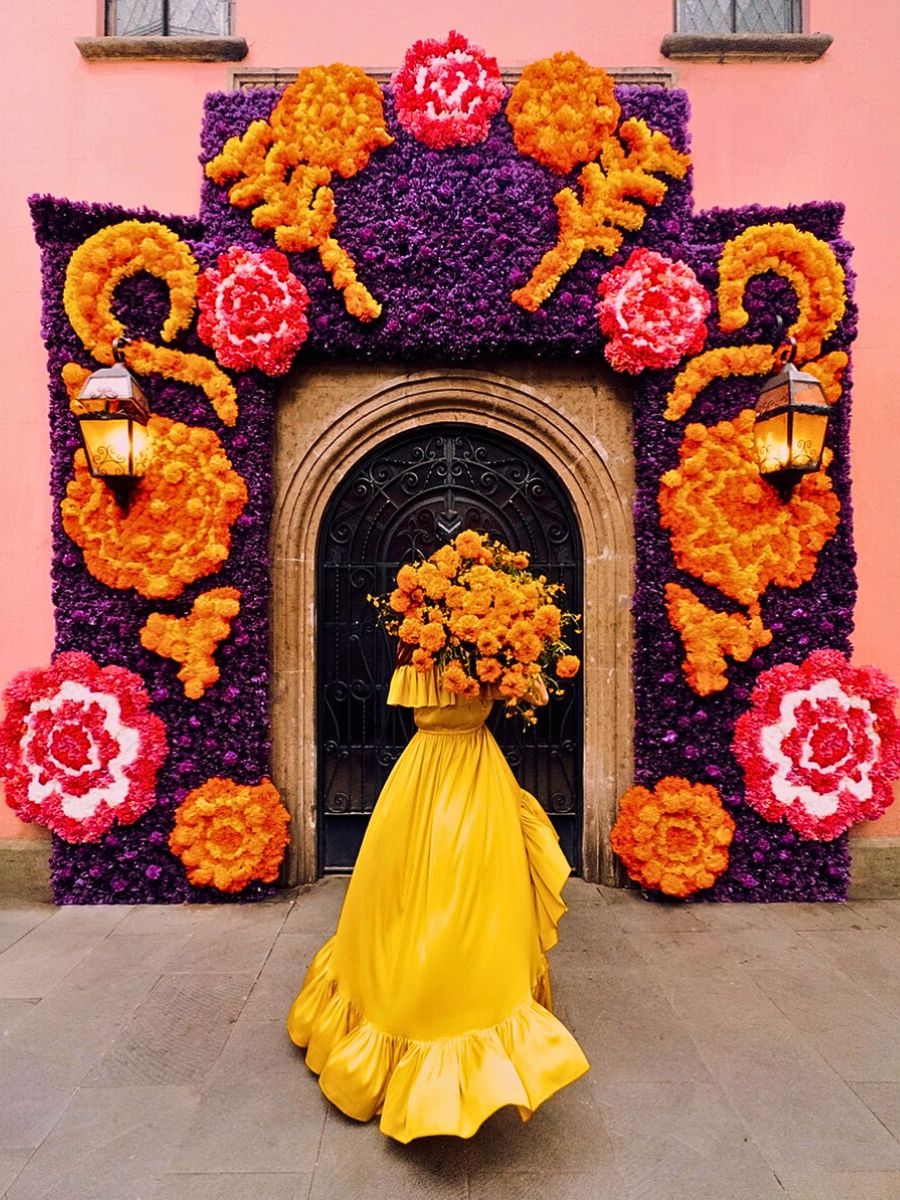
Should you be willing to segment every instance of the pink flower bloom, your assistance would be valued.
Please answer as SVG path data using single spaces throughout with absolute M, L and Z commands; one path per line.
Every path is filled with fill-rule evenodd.
M 882 672 L 872 667 L 854 668 L 838 650 L 816 650 L 799 666 L 787 662 L 760 674 L 753 692 L 751 709 L 737 720 L 732 748 L 744 771 L 747 802 L 770 822 L 785 818 L 804 839 L 830 841 L 858 821 L 879 817 L 894 799 L 890 783 L 900 776 L 900 727 L 894 709 L 899 690 Z
M 415 138 L 434 150 L 474 144 L 487 139 L 491 119 L 502 103 L 505 92 L 496 60 L 456 31 L 451 31 L 444 43 L 433 39 L 418 41 L 407 51 L 402 65 L 392 76 L 391 83 L 397 117 L 402 127 Z
M 131 824 L 155 803 L 156 774 L 167 754 L 165 727 L 159 717 L 149 711 L 149 698 L 140 677 L 118 666 L 101 667 L 85 653 L 60 653 L 49 668 L 30 670 L 16 676 L 4 693 L 6 712 L 0 728 L 0 774 L 6 781 L 6 801 L 23 821 L 40 823 L 71 843 L 96 841 L 115 822 Z
M 215 350 L 220 365 L 242 371 L 255 367 L 271 376 L 286 374 L 297 350 L 307 338 L 309 327 L 305 314 L 309 304 L 309 296 L 302 282 L 291 273 L 286 256 L 275 249 L 260 253 L 233 247 L 218 257 L 218 269 L 210 268 L 203 272 L 198 281 L 198 297 L 200 312 L 197 329 L 201 340 Z
M 613 369 L 636 374 L 647 368 L 665 368 L 674 366 L 686 355 L 698 353 L 703 347 L 707 334 L 705 320 L 711 308 L 710 298 L 689 266 L 646 249 L 638 249 L 632 253 L 625 264 L 608 272 L 597 285 L 600 299 L 597 312 L 602 333 L 610 339 L 603 352 Z

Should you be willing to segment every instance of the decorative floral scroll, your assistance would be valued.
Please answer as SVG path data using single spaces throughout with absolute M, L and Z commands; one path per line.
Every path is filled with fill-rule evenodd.
M 720 329 L 733 333 L 745 327 L 750 317 L 743 303 L 748 282 L 756 276 L 771 273 L 784 277 L 795 291 L 799 312 L 786 334 L 796 338 L 798 361 L 814 374 L 821 376 L 829 400 L 834 403 L 840 396 L 840 375 L 847 363 L 842 353 L 827 356 L 818 364 L 814 361 L 821 352 L 823 341 L 834 331 L 846 311 L 845 274 L 831 247 L 821 239 L 789 223 L 753 225 L 727 242 L 720 257 L 718 299 Z M 752 375 L 770 372 L 774 366 L 773 346 L 764 344 L 715 348 L 690 361 L 676 379 L 667 399 L 665 418 L 676 421 L 688 411 L 699 392 L 715 379 L 736 375 Z
M 838 650 L 815 650 L 802 664 L 784 663 L 760 674 L 752 694 L 750 709 L 736 721 L 733 750 L 745 774 L 747 802 L 768 821 L 786 820 L 803 838 L 830 841 L 855 823 L 880 816 L 893 801 L 892 781 L 900 778 L 900 729 L 895 710 L 899 694 L 896 685 L 875 667 L 853 667 Z
M 87 350 L 100 362 L 111 364 L 114 360 L 112 342 L 128 332 L 113 312 L 114 294 L 120 282 L 143 271 L 164 281 L 169 290 L 170 308 L 161 330 L 163 341 L 170 341 L 190 325 L 195 311 L 198 267 L 190 248 L 171 229 L 155 221 L 130 220 L 107 226 L 86 239 L 72 254 L 67 269 L 63 300 L 69 320 Z M 126 349 L 127 362 L 134 370 L 146 375 L 154 372 L 198 387 L 206 394 L 219 418 L 226 424 L 233 425 L 238 417 L 235 391 L 230 379 L 206 358 L 135 339 Z
M 131 824 L 156 802 L 156 776 L 168 750 L 164 724 L 151 710 L 142 678 L 118 666 L 102 667 L 82 652 L 59 653 L 50 668 L 29 670 L 16 676 L 3 693 L 5 715 L 0 728 L 0 775 L 6 782 L 6 800 L 21 821 L 41 823 L 69 843 L 96 842 L 114 823 Z
M 683 669 L 689 685 L 697 694 L 703 696 L 723 690 L 728 685 L 726 656 L 740 662 L 747 661 L 755 650 L 767 645 L 772 641 L 772 633 L 763 626 L 758 604 L 751 605 L 749 614 L 717 612 L 702 603 L 691 590 L 669 582 L 665 588 L 667 614 L 672 626 L 680 634 L 685 650 Z
M 381 306 L 357 278 L 353 259 L 331 235 L 337 220 L 333 190 L 328 186 L 334 173 L 348 179 L 363 169 L 374 151 L 393 142 L 385 126 L 381 89 L 360 68 L 337 64 L 303 70 L 282 95 L 267 121 L 254 121 L 243 136 L 230 138 L 219 153 L 206 164 L 206 175 L 218 185 L 237 179 L 228 192 L 232 205 L 254 207 L 252 222 L 256 228 L 274 230 L 276 244 L 282 250 L 300 253 L 316 248 L 323 266 L 343 295 L 347 311 L 365 323 L 380 316 Z
M 289 813 L 281 803 L 277 790 L 267 778 L 257 785 L 240 784 L 231 779 L 216 777 L 190 792 L 176 810 L 174 827 L 169 839 L 170 850 L 184 863 L 190 882 L 196 886 L 209 886 L 226 893 L 240 892 L 256 879 L 269 884 L 275 881 L 289 840 Z
M 666 895 L 683 898 L 710 887 L 727 868 L 729 860 L 728 848 L 734 836 L 735 822 L 724 807 L 716 787 L 671 776 L 660 780 L 652 790 L 639 786 L 629 789 L 622 798 L 610 838 L 612 847 L 625 866 L 630 878 L 644 886 L 662 891 Z
M 188 615 L 182 618 L 152 612 L 140 632 L 141 643 L 146 649 L 182 664 L 177 674 L 183 685 L 186 698 L 197 700 L 220 678 L 220 670 L 214 659 L 214 653 L 219 644 L 229 636 L 232 622 L 240 610 L 240 593 L 236 588 L 222 587 L 203 593 L 196 599 Z

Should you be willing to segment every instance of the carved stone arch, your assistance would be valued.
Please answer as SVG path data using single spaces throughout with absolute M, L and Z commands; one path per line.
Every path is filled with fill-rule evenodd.
M 276 419 L 274 466 L 275 502 L 271 538 L 272 580 L 272 763 L 274 780 L 293 816 L 293 840 L 286 863 L 286 882 L 292 885 L 316 878 L 316 566 L 319 529 L 328 501 L 344 474 L 382 441 L 419 425 L 462 421 L 495 429 L 528 446 L 548 463 L 566 488 L 579 521 L 584 551 L 584 680 L 585 694 L 583 865 L 586 879 L 608 883 L 622 882 L 607 841 L 619 795 L 633 780 L 632 629 L 630 611 L 635 558 L 631 511 L 634 490 L 630 406 L 621 385 L 579 365 L 504 362 L 505 376 L 480 370 L 434 369 L 397 377 L 389 369 L 335 364 L 316 367 L 287 382 Z

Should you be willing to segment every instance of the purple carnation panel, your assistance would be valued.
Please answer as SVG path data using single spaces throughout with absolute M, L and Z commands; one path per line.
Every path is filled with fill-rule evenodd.
M 65 269 L 74 247 L 103 226 L 132 217 L 161 220 L 190 243 L 203 269 L 232 245 L 261 250 L 275 245 L 271 233 L 252 228 L 249 210 L 233 207 L 225 190 L 203 179 L 199 220 L 35 197 L 31 208 L 42 254 L 43 336 L 48 350 L 53 496 L 53 583 L 57 650 L 86 649 L 101 663 L 119 663 L 141 674 L 169 736 L 170 754 L 158 781 L 159 803 L 131 827 L 116 826 L 99 844 L 74 846 L 54 838 L 52 873 L 55 898 L 62 903 L 254 899 L 273 890 L 260 884 L 232 897 L 192 887 L 166 846 L 175 808 L 187 792 L 217 773 L 255 784 L 268 770 L 268 531 L 272 505 L 270 467 L 275 383 L 254 370 L 235 377 L 241 413 L 236 428 L 223 427 L 198 389 L 153 376 L 142 381 L 155 413 L 214 428 L 249 489 L 249 502 L 232 533 L 232 553 L 221 571 L 190 586 L 176 601 L 157 603 L 103 586 L 86 571 L 81 552 L 63 532 L 58 512 L 79 440 L 59 374 L 67 360 L 94 366 L 68 323 L 61 303 Z M 528 314 L 509 300 L 557 238 L 554 194 L 577 177 L 559 178 L 516 151 L 503 113 L 494 118 L 489 138 L 479 146 L 433 152 L 398 127 L 388 91 L 385 108 L 394 144 L 377 152 L 358 176 L 333 182 L 338 217 L 335 235 L 357 263 L 358 276 L 383 305 L 382 318 L 366 326 L 349 316 L 314 252 L 288 257 L 310 293 L 310 336 L 300 356 L 459 363 L 491 355 L 592 356 L 600 374 L 607 373 L 595 311 L 598 279 L 639 245 L 687 261 L 713 294 L 722 243 L 753 223 L 788 220 L 830 242 L 846 264 L 850 248 L 840 240 L 840 205 L 712 210 L 692 217 L 691 180 L 671 181 L 664 201 L 611 259 L 587 252 L 536 314 Z M 713 606 L 724 607 L 722 595 L 676 570 L 657 507 L 659 477 L 676 463 L 684 422 L 663 421 L 664 398 L 677 372 L 647 371 L 634 379 L 637 571 L 634 599 L 637 782 L 650 786 L 667 773 L 716 784 L 738 823 L 729 869 L 709 895 L 718 900 L 837 899 L 846 896 L 849 862 L 846 836 L 828 844 L 802 842 L 786 825 L 768 825 L 743 803 L 743 781 L 730 749 L 734 721 L 745 708 L 757 673 L 779 661 L 801 659 L 818 646 L 849 650 L 855 582 L 849 495 L 849 385 L 833 415 L 829 438 L 836 457 L 830 473 L 842 505 L 842 526 L 822 552 L 813 582 L 795 590 L 771 589 L 763 599 L 764 618 L 776 638 L 747 663 L 729 665 L 730 686 L 721 694 L 700 699 L 684 683 L 681 640 L 669 625 L 662 597 L 666 581 L 682 581 Z M 152 609 L 184 615 L 199 592 L 224 584 L 240 588 L 243 603 L 230 638 L 216 651 L 223 677 L 198 701 L 185 700 L 173 663 L 143 650 L 137 633 Z M 280 93 L 265 89 L 208 96 L 201 144 L 204 163 L 254 119 L 267 118 Z M 641 117 L 688 150 L 688 101 L 681 91 L 618 87 L 624 117 Z M 167 295 L 161 282 L 143 274 L 119 285 L 115 309 L 131 334 L 157 340 Z M 771 312 L 793 317 L 793 294 L 781 279 L 768 275 L 748 287 L 749 324 L 741 340 L 772 339 Z M 715 423 L 754 403 L 758 380 L 718 381 L 699 397 L 687 419 Z M 848 349 L 856 331 L 853 304 L 825 349 Z M 192 330 L 177 341 L 180 349 L 209 354 Z M 724 344 L 712 313 L 708 346 Z

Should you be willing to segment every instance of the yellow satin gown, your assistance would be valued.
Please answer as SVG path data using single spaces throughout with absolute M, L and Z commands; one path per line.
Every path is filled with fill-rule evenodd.
M 287 1019 L 288 1035 L 303 1048 L 326 1096 L 347 1115 L 363 1122 L 381 1113 L 380 1130 L 402 1143 L 426 1135 L 472 1136 L 490 1113 L 514 1104 L 525 1121 L 544 1100 L 589 1069 L 587 1060 L 571 1034 L 552 1014 L 546 953 L 557 941 L 556 927 L 565 907 L 560 894 L 570 870 L 550 821 L 534 798 L 519 787 L 495 739 L 483 725 L 492 703 L 448 696 L 434 678 L 406 666 L 395 670 L 387 703 L 413 706 L 417 732 L 398 760 L 376 804 L 348 888 L 336 933 L 317 952 Z

